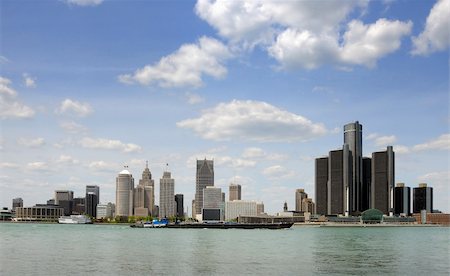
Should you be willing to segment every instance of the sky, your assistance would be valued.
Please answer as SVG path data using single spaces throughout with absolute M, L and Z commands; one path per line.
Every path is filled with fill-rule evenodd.
M 165 168 L 170 170 L 175 181 L 175 192 L 185 195 L 185 210 L 190 212 L 195 190 L 196 159 L 214 158 L 215 184 L 228 194 L 228 185 L 232 182 L 242 185 L 242 199 L 263 201 L 269 215 L 281 211 L 286 200 L 290 210 L 295 208 L 295 189 L 302 188 L 314 199 L 314 159 L 343 146 L 343 124 L 358 121 L 363 125 L 363 156 L 393 145 L 396 156 L 395 180 L 412 188 L 423 182 L 434 188 L 434 209 L 450 212 L 449 50 L 450 0 L 426 1 L 387 0 L 381 1 L 221 1 L 145 1 L 67 0 L 23 1 L 1 0 L 0 8 L 0 206 L 11 207 L 12 198 L 22 197 L 26 206 L 47 202 L 57 189 L 73 190 L 76 196 L 84 196 L 86 185 L 100 185 L 100 202 L 115 202 L 115 178 L 126 164 L 138 184 L 147 160 L 156 186 L 155 199 L 159 202 L 159 181 Z

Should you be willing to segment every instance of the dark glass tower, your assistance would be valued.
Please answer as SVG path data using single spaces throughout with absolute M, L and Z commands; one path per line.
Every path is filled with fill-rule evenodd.
M 328 161 L 328 175 L 327 198 L 327 215 L 348 215 L 350 204 L 349 195 L 352 176 L 352 157 L 348 145 L 344 145 L 342 150 L 330 151 Z
M 392 146 L 388 146 L 386 151 L 372 153 L 372 170 L 371 193 L 371 207 L 379 210 L 388 216 L 393 210 L 393 192 L 395 177 L 395 173 L 394 154 Z
M 363 167 L 363 174 L 361 190 L 361 207 L 360 211 L 363 212 L 368 209 L 370 208 L 370 200 L 371 180 L 371 167 L 372 159 L 368 157 L 364 157 L 362 161 Z
M 206 158 L 203 160 L 197 160 L 196 184 L 195 203 L 195 214 L 201 214 L 203 206 L 203 190 L 208 186 L 214 186 L 214 165 L 213 167 L 214 161 L 212 160 L 206 160 Z
M 353 171 L 352 182 L 349 190 L 350 206 L 350 210 L 349 210 L 351 214 L 359 214 L 362 210 L 361 206 L 362 190 L 362 126 L 357 120 L 356 122 L 347 124 L 344 127 L 344 144 L 348 144 L 352 157 L 352 173 Z
M 316 214 L 323 215 L 327 215 L 327 193 L 328 171 L 328 157 L 324 157 L 320 158 L 315 158 L 315 196 L 316 210 Z
M 86 214 L 90 216 L 95 218 L 96 216 L 96 210 L 97 206 L 98 198 L 96 194 L 92 192 L 89 192 L 86 196 L 85 202 L 86 206 Z
M 423 183 L 422 183 L 418 185 L 420 186 L 413 189 L 413 213 L 420 213 L 422 209 L 427 211 L 427 213 L 431 213 L 433 209 L 433 188 L 431 187 L 427 187 L 427 184 Z
M 183 194 L 177 194 L 175 195 L 176 209 L 176 216 L 179 218 L 184 217 L 184 198 Z
M 90 193 L 94 193 L 97 197 L 97 204 L 99 204 L 100 200 L 99 202 L 100 197 L 99 186 L 95 185 L 87 185 L 86 188 L 86 198 L 89 192 Z
M 411 202 L 410 187 L 406 187 L 403 183 L 398 183 L 394 189 L 394 214 L 397 215 L 403 214 L 408 216 L 409 214 L 410 216 L 410 206 Z

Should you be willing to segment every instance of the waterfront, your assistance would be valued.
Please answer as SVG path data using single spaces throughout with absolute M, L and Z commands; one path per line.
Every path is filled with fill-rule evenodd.
M 0 275 L 94 274 L 109 275 L 144 275 L 167 274 L 176 275 L 283 274 L 294 275 L 327 274 L 358 275 L 364 274 L 417 275 L 427 274 L 434 275 L 448 275 L 450 268 L 449 260 L 450 228 L 446 227 L 331 228 L 315 227 L 294 227 L 288 230 L 230 230 L 198 229 L 134 229 L 124 225 L 77 225 L 0 223 L 0 231 L 2 238 L 0 244 Z

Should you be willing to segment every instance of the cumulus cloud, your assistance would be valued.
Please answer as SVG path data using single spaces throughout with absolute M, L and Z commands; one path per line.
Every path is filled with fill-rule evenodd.
M 397 140 L 397 139 L 395 135 L 390 135 L 382 136 L 376 133 L 373 133 L 366 136 L 367 141 L 368 140 L 373 140 L 376 147 L 385 147 L 391 145 L 393 145 Z
M 101 160 L 102 161 L 94 161 L 90 163 L 89 162 L 88 168 L 94 171 L 116 171 L 118 167 L 119 168 L 118 164 L 113 163 L 109 163 Z
M 270 154 L 266 153 L 263 149 L 256 147 L 249 147 L 244 150 L 242 154 L 242 157 L 248 159 L 256 159 L 275 160 L 283 160 L 287 158 L 287 156 L 282 154 L 278 154 L 276 153 Z
M 78 164 L 79 162 L 78 160 L 73 158 L 72 156 L 68 155 L 66 155 L 62 154 L 56 161 L 56 163 L 63 164 Z
M 450 134 L 444 134 L 436 138 L 424 143 L 413 146 L 413 150 L 417 151 L 430 150 L 450 150 Z
M 365 13 L 368 1 L 340 1 L 336 0 L 320 1 L 279 1 L 249 0 L 245 1 L 207 0 L 199 0 L 196 5 L 196 14 L 216 29 L 221 36 L 229 40 L 232 45 L 246 49 L 252 49 L 257 45 L 267 50 L 268 54 L 279 62 L 282 69 L 291 69 L 300 68 L 313 69 L 325 64 L 330 64 L 340 67 L 344 65 L 361 65 L 369 67 L 375 66 L 377 60 L 397 50 L 400 46 L 402 38 L 411 32 L 412 22 L 392 21 L 383 18 L 371 24 L 365 24 L 359 20 L 348 21 L 349 15 L 356 10 Z
M 92 6 L 97 6 L 101 4 L 104 0 L 66 0 L 66 3 L 70 5 L 83 6 L 81 7 Z
M 66 121 L 60 123 L 60 127 L 64 129 L 66 131 L 70 133 L 83 133 L 87 131 L 87 128 L 82 125 L 77 123 L 73 121 Z
M 205 110 L 199 118 L 183 120 L 177 123 L 178 127 L 190 129 L 205 139 L 218 140 L 223 140 L 238 139 L 263 142 L 278 142 L 307 141 L 321 136 L 327 133 L 326 129 L 322 124 L 314 123 L 306 118 L 281 109 L 264 102 L 254 101 L 249 100 L 245 101 L 234 100 L 228 103 L 222 103 L 211 109 Z
M 23 77 L 24 85 L 29 88 L 35 88 L 36 86 L 36 79 L 35 77 L 31 77 L 29 74 L 25 73 L 24 72 Z
M 126 153 L 137 152 L 141 151 L 143 149 L 138 145 L 130 143 L 124 143 L 119 140 L 114 140 L 99 138 L 93 138 L 85 137 L 79 142 L 81 146 L 85 148 L 98 149 L 119 150 Z
M 411 53 L 414 55 L 427 55 L 433 52 L 446 50 L 450 45 L 450 0 L 439 0 L 433 7 L 430 12 L 427 18 L 424 31 L 417 36 L 412 38 L 413 45 L 413 49 Z
M 287 178 L 291 178 L 295 176 L 295 172 L 291 170 L 289 170 L 284 167 L 280 165 L 276 165 L 269 167 L 265 168 L 262 172 L 262 174 L 269 178 L 274 179 Z
M 34 170 L 48 170 L 49 168 L 47 163 L 45 162 L 37 161 L 39 162 L 31 162 L 27 164 L 27 169 Z
M 201 103 L 205 101 L 205 99 L 199 95 L 191 92 L 186 92 L 185 95 L 189 104 L 193 105 L 196 104 Z
M 65 114 L 74 115 L 80 117 L 84 117 L 92 113 L 93 111 L 92 107 L 87 103 L 83 103 L 69 99 L 65 99 L 65 100 L 61 102 L 60 106 L 57 110 L 57 113 L 61 114 Z
M 33 148 L 41 147 L 41 146 L 45 145 L 45 140 L 42 138 L 29 139 L 25 138 L 22 138 L 18 139 L 17 143 L 22 146 Z
M 205 75 L 218 79 L 222 78 L 227 74 L 227 70 L 223 64 L 227 59 L 231 57 L 231 54 L 227 47 L 219 41 L 215 39 L 203 36 L 199 40 L 196 44 L 183 44 L 176 52 L 164 57 L 157 63 L 153 65 L 146 65 L 145 67 L 138 69 L 132 74 L 119 75 L 119 81 L 129 84 L 136 83 L 147 85 L 156 84 L 162 87 L 176 87 L 189 86 L 198 87 L 203 85 L 202 77 Z
M 11 87 L 11 81 L 8 79 L 0 76 L 0 119 L 15 118 L 30 118 L 35 115 L 35 111 L 31 108 L 21 103 L 17 100 L 18 93 Z

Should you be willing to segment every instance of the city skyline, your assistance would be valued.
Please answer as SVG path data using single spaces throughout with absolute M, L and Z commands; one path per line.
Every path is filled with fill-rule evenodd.
M 358 121 L 364 125 L 362 157 L 368 157 L 392 144 L 396 161 L 395 182 L 413 188 L 424 182 L 434 189 L 433 207 L 449 213 L 449 155 L 450 143 L 448 107 L 448 30 L 450 1 L 350 1 L 346 2 L 326 1 L 311 6 L 306 2 L 284 2 L 274 7 L 271 2 L 257 1 L 244 7 L 245 1 L 228 2 L 228 10 L 221 9 L 222 2 L 199 1 L 144 2 L 86 1 L 84 6 L 77 1 L 1 1 L 2 35 L 0 54 L 0 125 L 0 205 L 10 207 L 12 198 L 21 197 L 25 206 L 45 202 L 57 190 L 71 190 L 78 196 L 85 194 L 86 185 L 100 186 L 102 203 L 115 202 L 115 178 L 125 163 L 133 175 L 140 176 L 146 161 L 156 180 L 162 176 L 167 162 L 176 182 L 175 192 L 184 195 L 184 204 L 191 211 L 191 202 L 194 198 L 196 160 L 214 160 L 215 186 L 227 192 L 230 182 L 242 185 L 242 199 L 263 201 L 268 214 L 281 211 L 284 201 L 295 207 L 294 191 L 301 187 L 314 199 L 314 159 L 333 149 L 342 149 L 343 124 Z M 159 189 L 155 189 L 154 198 L 159 199 Z M 242 25 L 232 19 L 241 17 Z

